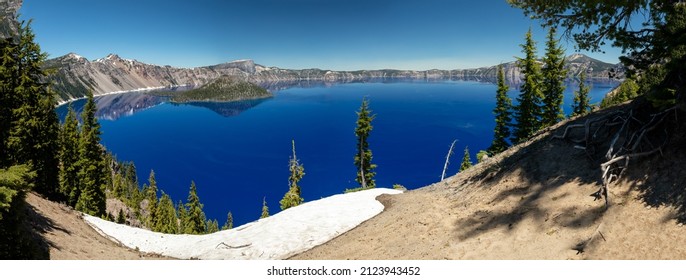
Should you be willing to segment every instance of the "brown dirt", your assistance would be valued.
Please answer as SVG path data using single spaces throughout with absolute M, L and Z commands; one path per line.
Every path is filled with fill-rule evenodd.
M 164 257 L 140 253 L 119 245 L 100 235 L 82 219 L 81 213 L 67 206 L 44 199 L 34 193 L 27 194 L 29 221 L 41 238 L 43 245 L 49 249 L 50 259 L 109 260 L 168 259 Z
M 686 212 L 686 172 L 683 168 L 686 157 L 686 136 L 683 131 L 672 134 L 671 141 L 664 154 L 634 161 L 623 179 L 610 186 L 610 207 L 606 209 L 603 200 L 595 200 L 591 195 L 601 187 L 599 162 L 589 159 L 584 151 L 574 148 L 569 142 L 551 138 L 552 133 L 559 134 L 566 122 L 544 132 L 533 140 L 515 147 L 464 172 L 428 187 L 392 196 L 382 196 L 378 198 L 386 207 L 385 211 L 354 229 L 322 245 L 293 257 L 293 259 L 686 259 L 686 227 L 682 226 Z M 571 122 L 584 122 L 583 118 Z

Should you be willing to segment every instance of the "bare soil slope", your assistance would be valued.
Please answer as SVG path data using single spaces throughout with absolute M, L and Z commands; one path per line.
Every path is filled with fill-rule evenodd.
M 594 200 L 593 194 L 601 185 L 600 162 L 590 159 L 584 150 L 576 149 L 567 141 L 551 138 L 552 134 L 560 134 L 567 123 L 584 123 L 585 117 L 560 124 L 540 134 L 531 141 L 521 144 L 462 173 L 430 186 L 403 194 L 378 198 L 386 207 L 385 211 L 354 229 L 322 245 L 294 257 L 294 259 L 686 259 L 686 229 L 683 225 L 686 200 L 686 136 L 683 131 L 670 133 L 670 141 L 663 153 L 631 161 L 631 165 L 620 181 L 609 187 L 610 207 L 605 209 L 604 200 Z M 683 126 L 678 120 L 670 120 L 672 125 Z M 593 113 L 590 117 L 595 117 L 606 112 Z
M 42 245 L 48 248 L 51 259 L 79 259 L 83 260 L 98 259 L 111 260 L 118 259 L 163 259 L 159 256 L 143 254 L 119 245 L 102 236 L 85 223 L 80 213 L 67 206 L 44 199 L 33 193 L 29 193 L 26 199 L 29 221 L 42 241 Z

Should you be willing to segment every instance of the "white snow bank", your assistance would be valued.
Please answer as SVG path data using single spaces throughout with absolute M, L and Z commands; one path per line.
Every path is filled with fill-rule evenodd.
M 274 215 L 233 229 L 205 235 L 183 235 L 163 234 L 106 221 L 89 215 L 84 215 L 84 219 L 93 227 L 103 235 L 133 249 L 137 248 L 143 252 L 156 253 L 174 258 L 187 259 L 193 258 L 204 259 L 284 259 L 324 243 L 380 213 L 384 206 L 375 199 L 380 194 L 399 194 L 399 190 L 377 188 L 358 192 L 336 195 L 307 203 L 285 210 Z

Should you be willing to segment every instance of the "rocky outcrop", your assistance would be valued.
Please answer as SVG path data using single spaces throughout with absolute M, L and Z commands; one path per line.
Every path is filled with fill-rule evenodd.
M 23 0 L 0 0 L 0 39 L 3 39 L 16 36 L 18 33 L 18 29 L 19 25 L 16 19 L 17 13 L 19 9 L 22 6 Z

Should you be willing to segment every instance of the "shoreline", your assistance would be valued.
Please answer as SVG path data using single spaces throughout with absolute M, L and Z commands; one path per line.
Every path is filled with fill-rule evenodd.
M 136 93 L 152 91 L 163 89 L 170 89 L 179 87 L 183 87 L 192 86 L 191 84 L 183 84 L 179 85 L 174 85 L 166 86 L 152 87 L 140 88 L 128 90 L 115 91 L 92 95 L 95 97 L 118 94 L 132 93 Z M 54 107 L 59 107 L 65 104 L 82 99 L 88 98 L 84 96 L 85 97 L 73 98 L 57 102 L 57 105 Z

